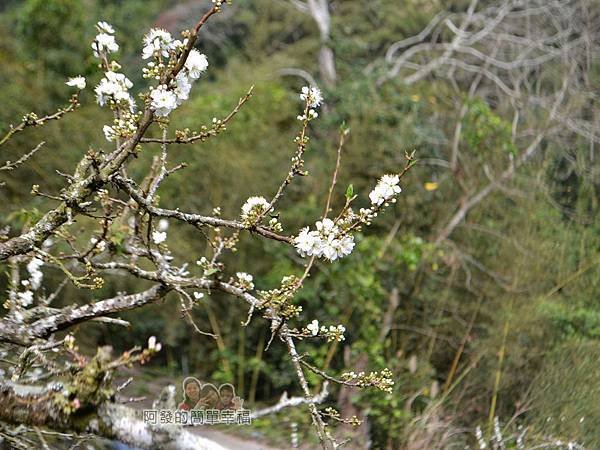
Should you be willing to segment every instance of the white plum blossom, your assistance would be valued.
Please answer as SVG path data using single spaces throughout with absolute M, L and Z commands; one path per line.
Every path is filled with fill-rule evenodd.
M 352 251 L 355 245 L 353 235 L 345 235 L 335 240 L 334 241 L 333 246 L 335 250 L 336 254 L 336 258 L 340 258 L 344 256 L 349 255 Z
M 317 112 L 313 109 L 312 108 L 308 110 L 308 114 L 307 115 L 303 114 L 297 116 L 297 119 L 300 121 L 311 120 L 315 119 L 319 116 Z
M 176 99 L 177 105 L 181 105 L 184 101 L 188 99 L 192 86 L 192 81 L 188 75 L 182 71 L 177 75 L 176 80 L 176 86 L 174 90 L 175 96 L 176 94 Z
M 142 55 L 143 59 L 147 59 L 156 54 L 160 54 L 164 57 L 169 57 L 169 52 L 173 47 L 173 39 L 170 33 L 163 29 L 156 28 L 152 29 L 144 36 L 143 41 L 144 45 Z
M 310 256 L 317 255 L 321 246 L 321 239 L 319 233 L 316 231 L 309 231 L 309 227 L 306 227 L 301 230 L 299 234 L 294 241 L 296 248 L 301 256 Z
M 196 261 L 196 264 L 199 266 L 204 266 L 208 265 L 209 262 L 207 258 L 203 256 L 203 257 Z
M 391 199 L 397 194 L 401 192 L 401 189 L 399 185 L 399 175 L 383 175 L 374 189 L 370 192 L 369 197 L 373 205 L 378 206 L 386 202 Z
M 323 257 L 331 261 L 341 258 L 351 253 L 355 245 L 353 235 L 342 233 L 337 225 L 330 219 L 326 218 L 321 221 L 316 222 L 317 231 L 312 231 L 307 227 L 303 228 L 294 241 L 294 245 L 301 256 L 308 256 Z
M 326 332 L 328 339 L 328 341 L 335 341 L 333 340 L 340 342 L 344 340 L 345 340 L 344 331 L 345 333 L 346 329 L 344 325 L 332 326 L 334 325 L 330 326 L 328 330 L 324 327 L 322 327 L 322 331 Z
M 238 279 L 239 284 L 240 284 L 246 289 L 250 290 L 254 288 L 253 280 L 253 276 L 250 274 L 243 272 L 238 272 L 237 271 L 236 276 Z
M 33 300 L 33 292 L 29 290 L 26 291 L 17 293 L 17 297 L 21 306 L 26 307 L 32 304 Z
M 308 325 L 306 327 L 311 333 L 314 337 L 315 336 L 318 334 L 319 330 L 319 324 L 318 320 L 315 319 Z
M 184 67 L 177 75 L 172 86 L 162 85 L 151 90 L 150 95 L 151 102 L 150 106 L 155 112 L 157 116 L 162 117 L 168 116 L 171 112 L 189 98 L 193 82 L 196 79 L 205 71 L 208 66 L 208 62 L 205 55 L 200 53 L 196 50 L 192 49 L 189 54 Z M 147 35 L 145 39 L 149 39 L 148 44 L 143 50 L 152 54 L 160 50 L 164 56 L 167 56 L 169 49 L 185 45 L 185 42 L 169 40 L 171 36 L 164 30 L 154 29 Z M 150 76 L 154 76 L 152 71 L 154 67 L 154 63 L 147 64 L 152 69 L 145 69 Z
M 247 221 L 251 221 L 255 217 L 267 211 L 269 207 L 269 203 L 264 197 L 260 196 L 254 196 L 247 199 L 241 209 L 241 216 L 243 220 Z
M 98 29 L 98 31 L 103 33 L 110 34 L 114 34 L 115 31 L 113 27 L 108 23 L 104 21 L 98 21 L 96 25 Z
M 168 116 L 178 105 L 177 100 L 177 96 L 174 92 L 167 89 L 165 85 L 161 85 L 151 91 L 150 95 L 151 101 L 151 107 L 154 111 L 157 116 L 164 117 Z
M 106 248 L 106 241 L 102 240 L 97 239 L 99 238 L 93 237 L 91 239 L 90 237 L 90 242 L 95 248 L 101 252 L 103 252 Z
M 95 57 L 99 57 L 100 53 L 106 51 L 106 53 L 110 53 L 118 51 L 119 47 L 115 40 L 115 38 L 113 35 L 105 33 L 99 33 L 92 44 L 93 53 Z
M 161 351 L 162 345 L 159 341 L 158 343 L 157 340 L 155 336 L 151 336 L 148 340 L 148 349 L 157 352 Z
M 77 89 L 82 90 L 86 87 L 86 79 L 82 76 L 77 76 L 75 77 L 69 78 L 67 82 L 65 84 L 72 87 L 76 87 Z
M 167 219 L 163 218 L 161 218 L 158 222 L 158 223 L 157 227 L 158 231 L 162 231 L 164 232 L 168 230 L 169 226 L 169 222 Z
M 337 259 L 336 242 L 335 236 L 333 233 L 328 235 L 323 239 L 321 241 L 320 251 L 320 255 L 331 261 Z
M 176 39 L 172 41 L 172 48 L 176 50 L 181 50 L 186 46 L 188 42 L 188 38 L 185 38 L 183 41 Z
M 165 232 L 156 231 L 152 232 L 152 239 L 155 244 L 160 244 L 166 240 L 167 236 L 166 232 Z
M 300 98 L 303 101 L 308 102 L 308 105 L 312 108 L 319 107 L 323 99 L 322 93 L 318 87 L 310 87 L 304 86 L 301 91 Z
M 116 139 L 117 135 L 117 134 L 113 127 L 104 124 L 103 128 L 103 132 L 105 136 L 106 139 L 110 142 L 114 141 Z
M 204 297 L 204 293 L 198 292 L 194 292 L 193 295 L 196 300 L 199 300 L 203 298 Z
M 205 55 L 194 49 L 192 49 L 189 54 L 187 59 L 185 63 L 185 67 L 189 75 L 192 79 L 196 79 L 200 77 L 203 72 L 207 69 L 208 65 L 208 61 Z
M 39 268 L 44 264 L 42 260 L 34 257 L 27 265 L 27 270 L 30 275 L 29 284 L 34 291 L 40 288 L 43 277 L 43 274 Z
M 328 218 L 325 218 L 321 221 L 317 221 L 315 225 L 318 231 L 324 234 L 335 233 L 339 230 L 338 229 L 335 225 L 335 224 L 332 220 Z
M 135 102 L 127 90 L 133 86 L 133 84 L 124 74 L 108 71 L 95 89 L 97 101 L 100 106 L 103 106 L 111 101 L 118 103 L 128 103 L 131 111 L 133 111 L 135 107 Z

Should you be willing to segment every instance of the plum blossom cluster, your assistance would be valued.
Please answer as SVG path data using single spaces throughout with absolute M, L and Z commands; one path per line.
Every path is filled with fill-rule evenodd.
M 300 99 L 307 102 L 308 106 L 312 108 L 319 107 L 323 99 L 322 93 L 318 87 L 310 87 L 304 86 L 301 91 Z
M 119 136 L 129 136 L 135 127 L 135 118 L 133 114 L 136 109 L 135 101 L 128 90 L 134 85 L 124 74 L 117 72 L 120 68 L 119 63 L 106 61 L 102 64 L 106 69 L 105 75 L 94 89 L 97 102 L 100 106 L 108 105 L 112 109 L 122 109 L 118 122 L 112 126 L 105 126 L 103 130 L 106 138 L 110 141 Z M 101 21 L 96 24 L 99 33 L 92 44 L 94 55 L 100 58 L 104 58 L 110 53 L 117 51 L 119 47 L 115 40 L 113 27 L 108 23 Z M 67 84 L 82 90 L 85 86 L 85 78 L 79 76 L 68 80 Z
M 44 264 L 42 260 L 38 258 L 34 257 L 29 262 L 26 267 L 29 274 L 30 275 L 29 280 L 23 280 L 22 283 L 24 286 L 28 286 L 34 290 L 38 290 L 41 286 L 43 275 L 42 271 L 40 269 Z
M 236 272 L 236 280 L 234 281 L 234 285 L 246 291 L 254 289 L 253 276 L 245 272 Z
M 256 225 L 258 221 L 269 209 L 270 204 L 264 197 L 260 196 L 254 196 L 247 199 L 241 209 L 241 218 L 246 226 Z
M 157 245 L 163 243 L 167 238 L 167 231 L 169 227 L 169 223 L 167 219 L 163 218 L 159 220 L 157 225 L 152 233 L 152 241 Z
M 315 108 L 319 107 L 323 99 L 322 93 L 318 87 L 310 87 L 304 86 L 301 91 L 300 99 L 306 103 L 306 109 L 305 113 L 297 116 L 297 119 L 301 121 L 309 121 L 317 118 L 318 114 L 315 109 Z
M 387 202 L 391 202 L 393 203 L 396 201 L 394 197 L 402 191 L 399 185 L 400 180 L 398 175 L 383 175 L 373 190 L 369 193 L 369 198 L 373 206 L 379 206 Z
M 156 337 L 155 336 L 151 336 L 148 340 L 148 350 L 150 350 L 154 352 L 159 352 L 162 348 L 162 343 L 158 342 Z
M 159 352 L 162 348 L 162 343 L 158 342 L 156 336 L 151 336 L 148 340 L 148 346 L 146 350 L 145 348 L 137 358 L 141 364 L 144 364 L 151 359 L 152 356 Z M 130 354 L 127 355 L 130 356 Z
M 300 284 L 300 280 L 295 276 L 291 275 L 289 276 L 284 276 L 281 281 L 281 287 L 265 291 L 260 291 L 259 296 L 261 300 L 261 308 L 272 308 L 280 315 L 286 318 L 297 316 L 302 310 L 302 306 L 297 306 L 292 303 L 295 294 Z
M 220 271 L 222 267 L 219 263 L 212 261 L 205 257 L 201 257 L 200 259 L 195 262 L 201 268 L 203 273 L 203 277 L 207 277 L 216 273 Z
M 114 33 L 114 29 L 111 25 L 103 21 L 97 23 L 96 27 L 99 32 L 96 36 L 91 46 L 95 57 L 100 57 L 104 55 L 118 51 L 119 47 L 115 40 Z
M 167 236 L 167 233 L 163 231 L 156 231 L 152 232 L 152 239 L 154 243 L 158 245 L 162 243 L 166 240 Z
M 368 208 L 360 208 L 357 215 L 350 207 L 346 209 L 339 223 L 351 228 L 361 224 L 370 225 L 373 219 L 377 216 L 379 211 L 384 207 L 396 202 L 395 196 L 401 192 L 401 188 L 399 185 L 400 179 L 400 175 L 394 175 L 386 174 L 381 177 L 373 190 L 369 194 L 369 199 L 372 205 Z M 350 202 L 354 197 L 350 196 L 349 198 Z
M 135 110 L 135 102 L 128 90 L 134 85 L 124 74 L 111 71 L 107 71 L 95 89 L 96 98 L 99 105 L 102 106 L 108 105 L 112 108 L 122 107 L 127 108 L 132 112 Z
M 44 263 L 40 258 L 33 257 L 26 266 L 27 271 L 29 274 L 29 278 L 21 280 L 21 286 L 14 286 L 9 293 L 9 300 L 4 305 L 5 308 L 11 308 L 14 304 L 20 308 L 27 308 L 33 303 L 34 297 L 34 291 L 38 290 L 41 286 L 43 278 L 43 274 L 40 269 Z M 14 310 L 15 316 L 18 320 L 22 320 L 23 316 L 20 312 Z M 23 288 L 23 290 L 19 292 L 19 288 Z
M 392 373 L 387 367 L 379 372 L 372 372 L 368 373 L 362 372 L 356 373 L 353 371 L 346 372 L 341 375 L 341 379 L 358 387 L 368 387 L 372 386 L 385 392 L 392 393 L 394 382 Z
M 303 228 L 294 240 L 294 245 L 301 256 L 313 256 L 319 258 L 323 258 L 332 261 L 350 254 L 355 246 L 354 238 L 351 234 L 347 233 L 331 219 L 325 218 L 321 221 L 317 221 L 315 225 L 317 229 L 311 231 L 309 227 Z
M 194 81 L 198 79 L 208 66 L 208 62 L 205 55 L 194 49 L 190 51 L 190 53 L 183 68 L 169 85 L 163 83 L 150 91 L 150 106 L 158 117 L 167 117 L 171 112 L 188 99 Z M 160 63 L 158 67 L 160 71 Z
M 167 58 L 170 56 L 170 52 L 182 46 L 184 44 L 180 41 L 175 41 L 169 32 L 163 29 L 157 28 L 153 28 L 143 37 L 143 43 L 142 58 L 147 59 L 151 57 L 159 58 L 162 57 Z
M 208 66 L 208 61 L 205 55 L 193 49 L 189 53 L 183 68 L 179 72 L 175 78 L 152 89 L 149 94 L 150 106 L 158 117 L 166 117 L 189 97 L 193 82 L 199 78 Z M 143 70 L 144 77 L 160 80 L 167 68 L 173 68 L 187 44 L 187 39 L 181 40 L 174 39 L 166 30 L 156 28 L 151 30 L 144 36 L 142 55 L 143 59 L 153 58 Z
M 106 139 L 110 142 L 115 141 L 118 137 L 125 138 L 131 137 L 135 133 L 136 129 L 136 125 L 135 118 L 128 114 L 126 118 L 116 118 L 112 126 L 107 125 L 103 126 L 103 132 Z
M 81 90 L 85 89 L 86 85 L 86 81 L 85 77 L 79 75 L 79 76 L 69 78 L 67 82 L 65 83 L 66 85 L 71 87 L 75 87 L 80 90 Z
M 304 333 L 313 336 L 321 336 L 326 337 L 329 342 L 334 341 L 342 342 L 345 339 L 344 333 L 346 330 L 345 326 L 341 325 L 325 327 L 327 326 L 319 326 L 319 321 L 315 319 L 303 329 Z
M 102 253 L 106 248 L 106 241 L 98 238 L 97 237 L 93 237 L 91 238 L 90 239 L 90 243 L 94 246 L 94 250 L 99 253 Z

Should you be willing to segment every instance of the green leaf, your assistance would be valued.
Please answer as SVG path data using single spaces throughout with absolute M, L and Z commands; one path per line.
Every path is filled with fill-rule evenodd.
M 354 193 L 353 190 L 353 186 L 354 185 L 350 184 L 347 189 L 345 195 L 347 199 L 348 199 L 352 198 Z

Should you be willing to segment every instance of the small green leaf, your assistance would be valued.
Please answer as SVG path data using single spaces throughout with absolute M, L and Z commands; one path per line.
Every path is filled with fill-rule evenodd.
M 345 195 L 347 199 L 348 199 L 352 198 L 354 193 L 353 190 L 353 186 L 354 185 L 350 184 L 347 189 Z

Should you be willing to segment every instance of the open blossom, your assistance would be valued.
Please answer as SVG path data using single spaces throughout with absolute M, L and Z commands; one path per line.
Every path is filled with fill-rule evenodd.
M 263 214 L 269 208 L 269 203 L 264 197 L 260 196 L 254 196 L 249 198 L 248 198 L 242 207 L 242 213 L 241 215 L 242 219 L 247 220 L 251 219 L 253 215 Z
M 173 110 L 177 108 L 177 98 L 176 94 L 172 91 L 165 89 L 167 88 L 163 85 L 157 88 L 153 89 L 150 94 L 151 102 L 151 107 L 154 111 L 157 116 L 165 117 L 170 114 Z
M 322 327 L 327 334 L 328 338 L 328 341 L 335 341 L 333 340 L 340 342 L 344 340 L 345 340 L 344 331 L 345 333 L 346 329 L 345 326 L 341 325 L 335 326 L 331 325 L 327 331 L 325 328 L 326 327 Z
M 334 241 L 333 246 L 335 250 L 336 254 L 336 258 L 340 258 L 350 254 L 355 246 L 354 239 L 353 235 L 345 235 Z
M 127 90 L 133 86 L 133 84 L 124 74 L 108 71 L 95 89 L 96 97 L 97 101 L 100 106 L 103 106 L 111 100 L 117 103 L 128 103 L 130 110 L 134 111 L 135 104 L 133 99 Z
M 164 57 L 169 57 L 169 52 L 173 47 L 173 39 L 170 33 L 163 29 L 153 28 L 144 36 L 143 41 L 144 45 L 142 55 L 143 59 L 147 59 L 156 54 L 160 54 Z
M 369 197 L 372 204 L 378 206 L 391 199 L 395 195 L 401 192 L 401 189 L 399 185 L 399 175 L 384 175 L 379 181 L 375 188 L 370 192 Z
M 311 108 L 315 108 L 319 106 L 323 100 L 322 93 L 318 87 L 310 87 L 304 86 L 301 91 L 300 99 L 307 102 Z
M 116 139 L 117 135 L 117 134 L 113 127 L 104 124 L 103 128 L 103 132 L 105 136 L 106 139 L 110 142 L 114 141 Z
M 301 256 L 315 256 L 319 253 L 321 245 L 321 238 L 318 232 L 314 231 L 309 231 L 309 227 L 304 227 L 295 239 L 294 244 L 297 250 Z
M 314 337 L 315 336 L 318 334 L 319 330 L 319 324 L 318 320 L 315 319 L 308 325 L 306 327 L 311 333 Z
M 110 34 L 114 34 L 115 30 L 114 29 L 110 24 L 104 21 L 98 21 L 96 25 L 99 31 L 103 33 Z
M 331 261 L 341 258 L 351 253 L 354 247 L 354 241 L 353 236 L 347 235 L 337 238 L 333 234 L 329 234 L 322 242 L 320 255 Z
M 192 86 L 192 80 L 183 70 L 176 76 L 176 86 L 174 90 L 176 97 L 176 101 L 177 105 L 181 105 L 184 101 L 188 99 Z
M 40 269 L 44 262 L 40 259 L 35 257 L 31 259 L 26 268 L 30 275 L 29 284 L 34 291 L 40 288 L 43 277 L 43 274 Z
M 245 288 L 250 290 L 254 288 L 253 280 L 253 276 L 250 274 L 243 272 L 237 272 L 236 275 L 240 284 L 244 286 Z
M 21 306 L 26 307 L 30 305 L 33 301 L 33 292 L 29 290 L 22 292 L 17 293 L 17 297 Z
M 325 234 L 333 233 L 337 232 L 337 228 L 332 220 L 328 218 L 325 218 L 321 221 L 317 221 L 315 225 L 316 225 L 317 230 Z
M 115 40 L 115 38 L 113 35 L 105 33 L 99 33 L 92 44 L 93 53 L 95 57 L 99 57 L 100 53 L 104 51 L 110 53 L 118 51 L 119 47 Z
M 99 240 L 99 239 L 95 237 L 91 237 L 90 239 L 90 243 L 92 243 L 96 249 L 102 252 L 106 249 L 106 241 L 102 240 Z
M 204 297 L 204 293 L 200 292 L 194 292 L 193 295 L 196 300 L 199 300 L 203 298 Z
M 316 223 L 317 231 L 312 231 L 307 227 L 303 228 L 294 240 L 294 245 L 301 256 L 310 256 L 323 257 L 331 261 L 341 258 L 351 253 L 355 245 L 353 236 L 349 234 L 342 234 L 337 226 L 331 219 L 326 218 Z
M 154 231 L 152 234 L 152 239 L 154 243 L 158 245 L 165 241 L 167 236 L 166 232 Z
M 86 86 L 86 80 L 85 78 L 81 76 L 76 76 L 78 77 L 73 77 L 68 79 L 68 80 L 65 84 L 69 86 L 78 88 L 80 90 L 84 89 Z
M 206 70 L 208 66 L 208 62 L 206 56 L 198 51 L 194 49 L 192 49 L 189 54 L 187 59 L 185 63 L 185 67 L 188 71 L 189 75 L 192 79 L 196 79 L 200 77 L 202 73 Z

